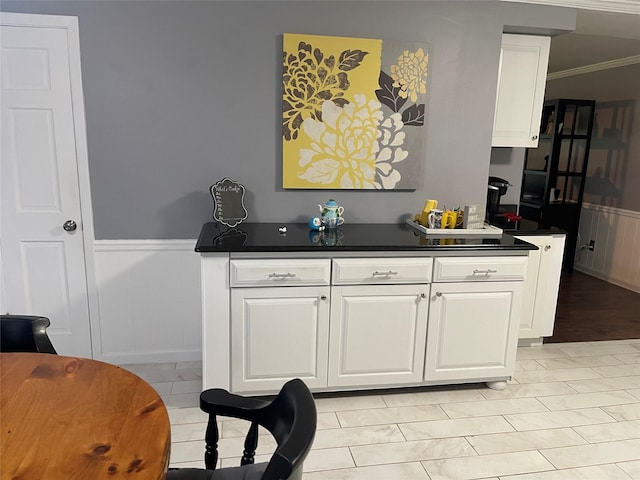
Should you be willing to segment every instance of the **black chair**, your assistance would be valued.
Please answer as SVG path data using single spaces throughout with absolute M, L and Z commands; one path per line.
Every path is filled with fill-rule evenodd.
M 27 352 L 57 354 L 45 330 L 50 324 L 49 318 L 38 316 L 12 315 L 0 315 L 0 352 Z
M 206 448 L 204 457 L 206 469 L 183 468 L 170 470 L 167 475 L 167 480 L 276 480 L 283 479 L 298 480 L 302 478 L 303 463 L 311 448 L 315 435 L 317 420 L 317 413 L 313 396 L 302 380 L 294 379 L 287 382 L 272 401 L 256 398 L 238 396 L 221 389 L 212 389 L 202 392 L 200 396 L 200 408 L 210 416 L 205 436 Z M 217 459 L 218 428 L 216 419 L 217 415 L 248 420 L 251 424 L 245 440 L 241 466 L 215 470 Z M 277 443 L 277 448 L 267 463 L 254 464 L 254 457 L 258 442 L 258 425 L 266 428 L 273 436 Z

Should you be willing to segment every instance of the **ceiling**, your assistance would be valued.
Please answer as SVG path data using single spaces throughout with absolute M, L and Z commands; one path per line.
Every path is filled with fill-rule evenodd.
M 553 37 L 551 43 L 548 72 L 552 73 L 608 61 L 635 56 L 640 56 L 640 5 L 637 14 L 608 12 L 593 10 L 578 10 L 576 31 Z

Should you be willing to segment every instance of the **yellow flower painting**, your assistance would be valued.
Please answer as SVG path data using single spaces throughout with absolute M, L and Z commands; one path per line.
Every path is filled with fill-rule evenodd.
M 424 160 L 424 121 L 427 78 L 428 50 L 426 46 L 370 39 L 290 34 L 285 34 L 283 44 L 283 188 L 302 189 L 415 189 L 419 187 L 421 166 Z

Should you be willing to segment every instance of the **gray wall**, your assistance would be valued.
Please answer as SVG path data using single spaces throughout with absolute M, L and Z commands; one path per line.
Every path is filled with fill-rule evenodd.
M 525 148 L 513 148 L 497 147 L 492 149 L 491 154 L 489 171 L 490 175 L 499 177 L 509 181 L 511 185 L 501 199 L 501 204 L 512 204 L 519 205 L 524 158 L 526 150 Z
M 315 205 L 333 197 L 345 207 L 345 219 L 350 222 L 395 222 L 421 209 L 425 198 L 436 198 L 448 206 L 485 202 L 501 32 L 540 32 L 574 28 L 575 10 L 499 2 L 386 2 L 219 2 L 53 1 L 42 2 L 2 1 L 2 11 L 71 15 L 79 17 L 84 93 L 96 239 L 196 238 L 203 222 L 211 220 L 212 203 L 207 187 L 226 176 L 246 185 L 249 221 L 282 222 L 306 221 L 317 212 Z M 283 32 L 376 38 L 430 43 L 430 89 L 426 115 L 427 150 L 425 155 L 423 187 L 416 191 L 389 192 L 355 191 L 284 191 L 281 186 L 281 44 Z

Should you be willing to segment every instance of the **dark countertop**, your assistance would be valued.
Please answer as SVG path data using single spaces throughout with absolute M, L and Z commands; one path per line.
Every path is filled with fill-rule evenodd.
M 525 219 L 515 222 L 511 222 L 504 220 L 506 221 L 494 221 L 493 225 L 504 230 L 502 231 L 511 235 L 525 235 L 538 236 L 556 234 L 566 234 L 565 230 L 555 227 L 543 227 L 536 222 Z
M 310 230 L 307 224 L 295 223 L 286 225 L 287 233 L 280 233 L 278 229 L 286 224 L 264 223 L 243 223 L 234 228 L 229 228 L 221 224 L 210 222 L 204 224 L 195 248 L 195 252 L 300 252 L 323 251 L 469 251 L 514 250 L 534 250 L 538 247 L 505 234 L 498 238 L 428 238 L 405 224 L 344 224 L 334 231 L 319 232 Z

